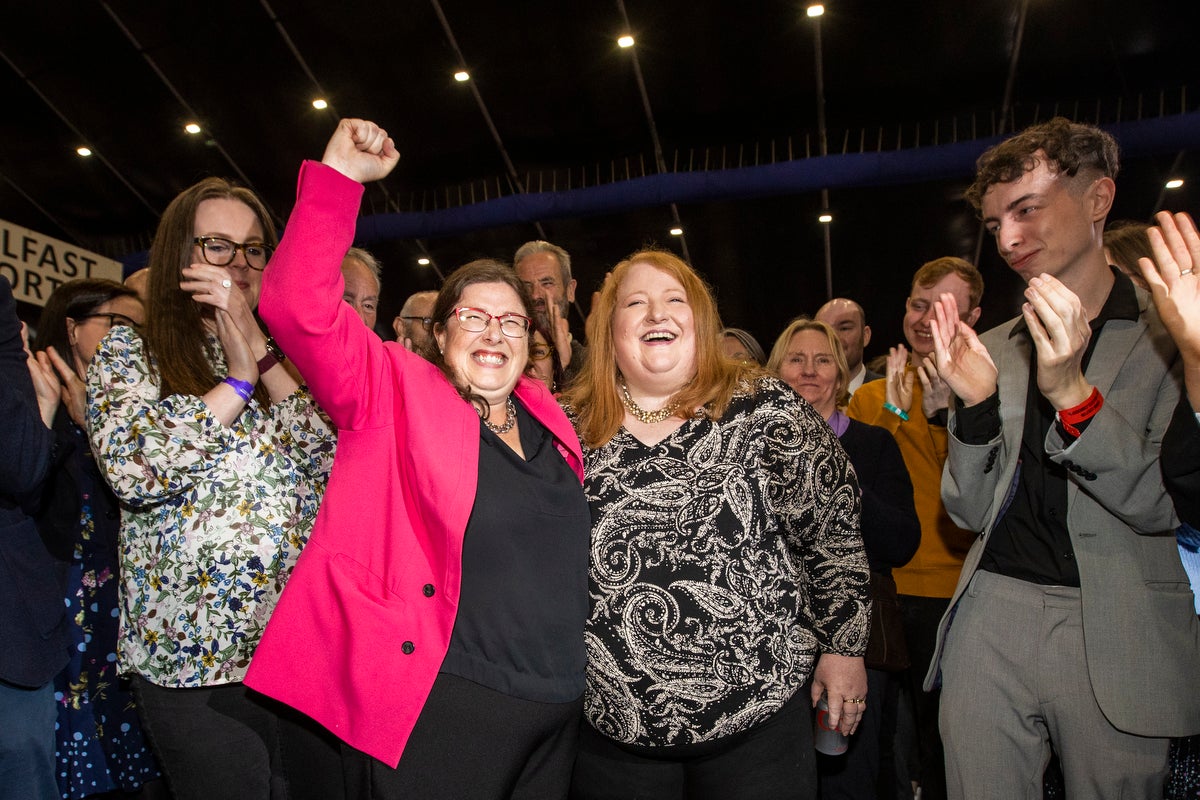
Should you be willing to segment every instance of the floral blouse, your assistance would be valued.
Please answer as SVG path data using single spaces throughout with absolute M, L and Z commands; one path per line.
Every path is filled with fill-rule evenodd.
M 230 429 L 223 426 L 198 396 L 173 395 L 160 399 L 158 378 L 149 368 L 143 342 L 131 328 L 113 327 L 88 368 L 88 431 L 103 474 L 122 504 L 120 644 L 121 669 L 166 687 L 196 687 L 241 681 L 270 615 L 312 527 L 332 465 L 337 433 L 303 387 L 266 410 L 252 399 Z M 226 371 L 221 348 L 212 337 L 216 374 Z
M 779 710 L 807 681 L 820 652 L 861 656 L 867 644 L 869 571 L 859 530 L 859 491 L 852 467 L 826 422 L 777 379 L 765 378 L 737 394 L 721 420 L 694 417 L 661 442 L 647 447 L 623 428 L 603 447 L 585 451 L 585 489 L 592 511 L 593 527 L 589 573 L 591 611 L 586 627 L 588 667 L 585 715 L 595 729 L 617 742 L 646 746 L 694 744 L 732 735 L 760 723 Z

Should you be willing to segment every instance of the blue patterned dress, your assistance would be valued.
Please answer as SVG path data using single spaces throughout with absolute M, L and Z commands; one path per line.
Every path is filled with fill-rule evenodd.
M 81 507 L 68 581 L 66 603 L 70 620 L 71 660 L 54 681 L 58 713 L 56 729 L 57 776 L 61 797 L 74 799 L 115 790 L 132 791 L 159 776 L 159 770 L 141 730 L 132 696 L 118 676 L 117 651 L 119 614 L 118 595 L 118 549 L 119 509 L 116 498 L 104 482 L 89 451 L 86 434 L 61 411 L 54 424 L 77 444 L 66 467 L 80 493 Z

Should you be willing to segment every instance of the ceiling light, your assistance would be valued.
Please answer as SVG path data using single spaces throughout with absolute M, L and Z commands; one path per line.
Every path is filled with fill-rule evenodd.
M 618 46 L 622 48 L 627 48 L 633 46 L 635 42 L 633 37 L 629 35 L 622 35 L 617 41 Z
M 1165 188 L 1170 189 L 1174 189 L 1181 188 L 1184 184 L 1184 180 L 1176 178 L 1169 180 L 1165 183 Z
M 822 213 L 818 218 L 819 223 L 827 224 L 832 222 L 832 215 L 828 213 Z
M 470 77 L 468 72 L 464 70 L 454 72 L 454 79 L 459 82 L 464 82 L 468 81 Z
M 198 134 L 202 131 L 200 125 L 194 122 L 189 122 L 184 127 L 185 132 L 193 135 Z
M 76 149 L 77 154 L 82 157 L 87 157 L 92 155 L 93 151 L 89 148 L 85 146 L 81 146 Z
M 670 235 L 675 236 L 682 236 L 683 232 L 683 229 L 679 227 L 674 227 L 669 230 Z
M 327 108 L 328 104 L 326 100 L 322 98 L 317 98 L 312 101 L 312 105 L 314 109 L 319 110 L 323 110 Z
M 432 263 L 428 257 L 421 257 L 416 260 L 419 265 L 426 266 Z
M 807 16 L 811 18 L 819 17 L 823 15 L 825 10 L 823 5 L 819 4 L 815 4 L 807 7 L 806 10 Z

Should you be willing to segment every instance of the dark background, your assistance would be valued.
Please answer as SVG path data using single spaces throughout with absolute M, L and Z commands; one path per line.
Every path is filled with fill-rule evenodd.
M 404 159 L 388 181 L 368 188 L 363 214 L 433 212 L 488 197 L 613 182 L 660 171 L 632 60 L 635 52 L 668 172 L 737 167 L 819 155 L 814 25 L 798 2 L 678 0 L 480 2 L 476 0 L 256 0 L 57 2 L 6 3 L 0 33 L 0 218 L 134 264 L 148 246 L 159 215 L 175 194 L 209 173 L 232 178 L 256 188 L 281 223 L 290 210 L 300 159 L 318 158 L 338 116 L 374 118 L 394 135 Z M 829 153 L 884 152 L 977 140 L 1060 113 L 1085 121 L 1130 126 L 1198 110 L 1197 6 L 1194 1 L 1129 4 L 1108 0 L 1032 0 L 1022 27 L 1020 0 L 831 1 L 820 20 Z M 688 256 L 716 289 L 725 323 L 750 329 L 767 349 L 787 320 L 827 299 L 819 190 L 678 204 Z M 860 300 L 876 333 L 869 356 L 902 339 L 899 322 L 910 276 L 922 262 L 945 254 L 975 259 L 979 226 L 961 197 L 971 171 L 958 165 L 952 173 L 891 185 L 831 189 L 833 293 Z M 597 216 L 544 219 L 458 233 L 369 243 L 385 266 L 382 333 L 409 292 L 439 286 L 439 274 L 480 255 L 507 259 L 524 240 L 546 237 L 571 251 L 579 286 L 578 331 L 592 291 L 615 261 L 647 243 L 682 250 L 684 242 L 668 233 L 674 212 L 660 202 Z M 1158 207 L 1195 211 L 1200 133 L 1183 144 L 1153 144 L 1127 150 L 1113 218 L 1148 219 Z M 982 327 L 1014 314 L 1020 288 L 986 241 L 979 264 L 987 282 Z M 1018 27 L 1022 32 L 1008 115 L 1001 116 Z M 628 30 L 638 39 L 632 51 L 616 48 L 615 38 Z M 456 83 L 450 75 L 465 64 L 473 84 Z M 1189 180 L 1181 190 L 1163 191 L 1167 177 Z M 181 128 L 194 119 L 205 131 L 190 137 Z M 73 150 L 86 142 L 97 155 L 80 159 Z M 313 110 L 314 96 L 326 96 L 332 109 Z M 416 265 L 425 253 L 434 267 Z

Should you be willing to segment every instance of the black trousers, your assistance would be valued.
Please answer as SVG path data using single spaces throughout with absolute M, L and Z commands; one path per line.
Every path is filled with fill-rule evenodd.
M 343 744 L 347 797 L 380 800 L 556 800 L 566 799 L 582 715 L 582 698 L 568 703 L 540 703 L 511 697 L 462 678 L 443 673 L 438 676 L 396 769 Z
M 650 758 L 632 754 L 584 723 L 571 791 L 571 800 L 765 800 L 811 800 L 817 793 L 812 710 L 808 687 L 804 687 L 779 712 L 765 722 L 739 734 L 714 742 L 665 748 L 662 758 Z
M 283 772 L 275 702 L 248 689 L 241 683 L 199 688 L 164 688 L 139 677 L 133 680 L 132 688 L 141 721 L 173 797 L 179 800 L 287 800 L 287 785 Z
M 950 598 L 935 598 L 901 595 L 899 599 L 902 607 L 905 633 L 912 665 L 900 675 L 903 690 L 900 702 L 910 702 L 915 725 L 918 768 L 916 777 L 920 784 L 922 800 L 946 800 L 945 756 L 938 725 L 940 691 L 924 692 L 923 682 L 934 652 L 938 625 L 949 606 Z

